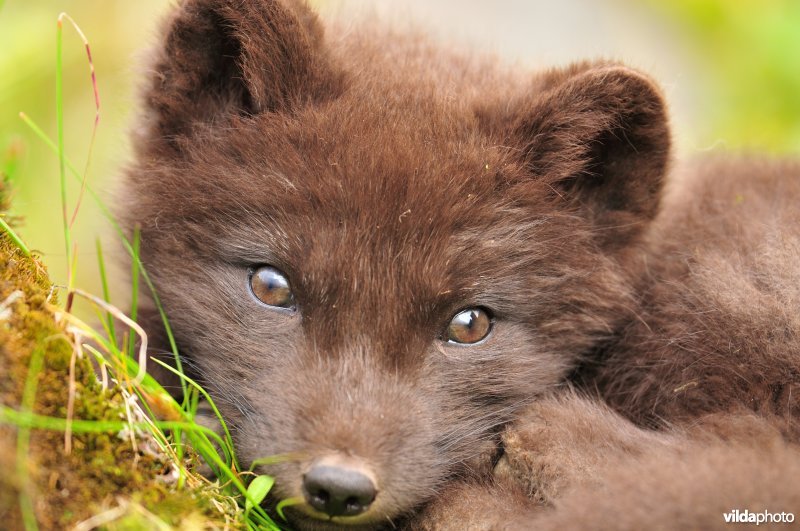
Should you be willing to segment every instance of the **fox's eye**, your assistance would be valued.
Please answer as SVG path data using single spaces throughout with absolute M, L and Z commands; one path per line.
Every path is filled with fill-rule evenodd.
M 480 308 L 468 308 L 456 314 L 451 320 L 446 331 L 446 338 L 448 342 L 462 344 L 474 344 L 486 338 L 490 333 L 492 326 L 492 318 L 487 310 Z
M 282 272 L 275 268 L 270 266 L 261 266 L 251 270 L 249 278 L 250 289 L 255 297 L 264 304 L 275 307 L 289 309 L 294 307 L 295 303 L 293 294 L 287 278 Z

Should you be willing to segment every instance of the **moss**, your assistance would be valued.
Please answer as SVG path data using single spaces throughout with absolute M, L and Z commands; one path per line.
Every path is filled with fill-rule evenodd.
M 14 425 L 0 425 L 0 516 L 3 520 L 1 527 L 13 529 L 23 527 L 19 501 L 20 494 L 27 492 L 39 527 L 47 529 L 66 528 L 105 510 L 116 507 L 128 507 L 121 520 L 112 526 L 119 529 L 152 527 L 155 520 L 177 526 L 195 520 L 203 524 L 193 528 L 221 527 L 225 525 L 223 518 L 203 489 L 178 489 L 168 479 L 173 468 L 167 457 L 134 449 L 129 438 L 113 433 L 75 433 L 72 437 L 72 452 L 65 453 L 64 433 L 32 429 L 26 465 L 21 474 L 5 473 L 18 469 L 15 457 L 18 430 Z M 51 306 L 46 303 L 51 296 L 51 285 L 45 268 L 37 258 L 26 258 L 4 231 L 0 233 L 0 405 L 20 409 L 29 366 L 34 349 L 44 349 L 43 368 L 36 376 L 37 386 L 33 411 L 39 414 L 62 418 L 67 416 L 68 374 L 73 350 L 62 325 L 57 322 Z M 88 420 L 120 420 L 125 418 L 124 399 L 119 388 L 103 391 L 87 358 L 77 360 L 74 418 Z M 0 208 L 8 207 L 7 183 L 0 173 Z

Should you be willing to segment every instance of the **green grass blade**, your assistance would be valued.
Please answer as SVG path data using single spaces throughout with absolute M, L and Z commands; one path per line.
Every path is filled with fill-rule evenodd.
M 285 521 L 287 520 L 282 510 L 286 507 L 303 503 L 303 499 L 295 497 L 297 498 L 289 498 L 282 500 L 277 504 L 276 509 L 277 514 Z
M 132 321 L 137 321 L 138 309 L 139 279 L 140 277 L 140 227 L 137 225 L 134 230 L 132 249 L 133 254 L 131 278 L 132 279 L 131 294 L 131 307 L 129 315 Z M 133 357 L 135 353 L 135 336 L 130 333 L 128 343 L 128 356 Z
M 250 518 L 259 517 L 262 524 L 269 529 L 273 529 L 278 530 L 278 527 L 266 513 L 262 507 L 249 495 L 246 488 L 237 475 L 224 464 L 215 452 L 209 455 L 216 463 L 227 478 L 236 488 L 246 501 L 250 501 L 253 505 L 253 509 Z
M 4 405 L 0 405 L 0 423 L 14 425 L 21 429 L 43 429 L 53 431 L 66 431 L 68 419 L 64 418 L 52 417 L 41 415 L 22 410 L 18 411 Z M 151 424 L 147 422 L 129 422 L 122 420 L 93 420 L 71 419 L 72 433 L 115 433 L 127 428 L 143 429 L 149 431 Z M 180 429 L 202 434 L 212 439 L 218 444 L 224 444 L 223 440 L 212 430 L 195 423 L 183 421 L 152 421 L 158 428 L 164 430 L 171 430 Z
M 98 237 L 96 240 L 96 251 L 98 262 L 98 266 L 104 300 L 108 303 L 111 304 L 109 286 L 108 284 L 101 242 Z M 117 344 L 116 334 L 113 315 L 109 312 L 105 312 L 105 320 L 107 324 L 107 331 L 111 343 L 115 345 Z
M 30 444 L 31 426 L 19 426 L 18 430 L 17 441 L 16 468 L 21 484 L 19 500 L 24 526 L 27 531 L 38 530 L 32 499 L 30 497 L 30 480 L 27 467 Z M 45 347 L 40 344 L 31 354 L 28 371 L 24 385 L 21 406 L 22 412 L 32 412 L 35 400 L 36 392 L 38 385 L 38 378 L 43 366 Z
M 280 454 L 267 457 L 259 458 L 253 460 L 249 469 L 250 473 L 254 471 L 256 467 L 266 465 L 271 465 L 285 462 L 298 459 L 295 454 Z
M 16 233 L 7 223 L 0 214 L 0 227 L 8 234 L 11 239 L 18 247 L 23 253 L 27 258 L 32 258 L 31 251 L 23 241 Z
M 196 389 L 206 399 L 220 423 L 225 434 L 225 439 L 231 455 L 231 464 L 238 469 L 239 465 L 238 460 L 235 454 L 232 438 L 228 428 L 222 416 L 210 395 L 195 381 L 181 372 L 158 359 L 152 358 L 153 361 L 173 373 Z

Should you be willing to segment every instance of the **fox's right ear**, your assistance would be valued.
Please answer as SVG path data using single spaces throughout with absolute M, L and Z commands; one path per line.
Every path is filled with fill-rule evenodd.
M 163 39 L 155 59 L 150 83 L 145 92 L 146 104 L 151 113 L 149 138 L 168 139 L 190 134 L 196 124 L 224 121 L 232 115 L 249 116 L 267 112 L 283 112 L 313 100 L 339 92 L 342 81 L 331 66 L 323 45 L 323 30 L 315 14 L 300 0 L 184 0 L 167 22 Z

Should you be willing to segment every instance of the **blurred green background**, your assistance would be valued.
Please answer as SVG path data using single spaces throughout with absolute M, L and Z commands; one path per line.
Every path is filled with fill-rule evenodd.
M 742 148 L 780 153 L 800 153 L 800 1 L 791 0 L 565 0 L 560 3 L 513 0 L 490 2 L 442 0 L 434 4 L 420 0 L 318 0 L 314 3 L 327 11 L 368 10 L 395 18 L 413 18 L 432 28 L 448 27 L 446 34 L 535 67 L 590 55 L 619 58 L 651 72 L 663 83 L 672 108 L 679 157 L 712 147 Z M 55 282 L 66 283 L 57 158 L 18 118 L 22 110 L 55 138 L 55 91 L 56 19 L 61 10 L 69 13 L 90 40 L 101 98 L 101 120 L 89 170 L 89 182 L 111 204 L 124 205 L 125 197 L 113 197 L 113 185 L 128 154 L 127 132 L 137 116 L 136 89 L 142 82 L 147 47 L 153 44 L 162 15 L 175 4 L 165 0 L 118 1 L 114 0 L 6 0 L 0 11 L 0 163 L 12 177 L 16 190 L 13 212 L 26 218 L 20 233 L 31 247 L 43 253 Z M 67 155 L 79 169 L 85 165 L 95 110 L 85 51 L 77 33 L 67 24 L 64 29 L 64 99 Z M 102 236 L 109 253 L 116 245 L 114 236 L 90 198 L 86 197 L 74 228 L 79 258 L 78 284 L 99 293 L 94 239 Z M 69 201 L 74 206 L 78 188 L 70 178 Z M 118 295 L 127 293 L 122 281 L 114 290 Z

